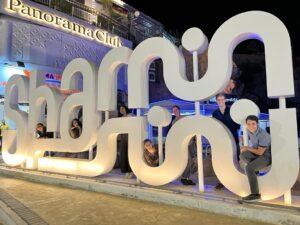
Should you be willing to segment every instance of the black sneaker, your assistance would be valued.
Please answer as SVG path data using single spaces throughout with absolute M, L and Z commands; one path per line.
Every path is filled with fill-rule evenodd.
M 189 179 L 183 178 L 182 177 L 181 182 L 183 185 L 189 185 L 188 180 Z
M 188 179 L 187 180 L 188 185 L 196 185 L 192 180 Z
M 224 185 L 222 183 L 218 183 L 214 188 L 216 190 L 223 190 L 224 189 Z
M 247 201 L 251 202 L 260 201 L 261 199 L 261 195 L 259 194 L 251 194 L 247 196 L 242 198 L 243 201 Z

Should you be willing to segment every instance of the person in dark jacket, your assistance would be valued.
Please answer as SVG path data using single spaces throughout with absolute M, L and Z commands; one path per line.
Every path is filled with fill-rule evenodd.
M 212 117 L 222 122 L 230 131 L 233 136 L 236 143 L 237 149 L 236 148 L 237 152 L 236 151 L 238 162 L 240 153 L 239 145 L 238 130 L 240 129 L 240 125 L 236 124 L 232 119 L 230 115 L 230 107 L 226 105 L 226 95 L 221 93 L 216 96 L 216 100 L 219 108 L 213 112 Z M 223 184 L 222 184 L 219 182 L 215 187 L 216 190 L 220 190 L 224 188 Z
M 119 135 L 118 136 L 119 141 L 118 145 L 118 149 L 120 149 L 120 165 L 121 171 L 124 175 L 125 173 L 125 178 L 131 179 L 133 177 L 133 173 L 130 166 L 128 156 L 128 134 L 121 134 Z M 118 116 L 121 117 L 127 117 L 132 116 L 131 112 L 126 105 L 120 105 L 118 112 Z
M 197 157 L 196 158 L 197 150 L 196 139 L 194 136 L 190 141 L 188 147 L 188 161 L 187 166 L 184 171 L 182 175 L 180 180 L 183 185 L 196 185 L 192 179 L 191 178 L 197 171 L 198 170 Z M 180 108 L 178 105 L 174 105 L 172 108 L 172 109 L 174 116 L 172 119 L 171 125 L 170 128 L 172 126 L 178 121 L 184 117 L 181 114 Z

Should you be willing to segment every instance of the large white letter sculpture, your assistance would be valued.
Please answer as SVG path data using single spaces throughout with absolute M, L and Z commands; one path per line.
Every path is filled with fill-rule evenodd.
M 208 68 L 206 74 L 201 79 L 190 82 L 186 77 L 184 59 L 177 47 L 167 40 L 158 37 L 145 40 L 133 51 L 125 47 L 113 49 L 102 60 L 97 76 L 95 66 L 83 59 L 74 59 L 64 70 L 61 89 L 74 89 L 78 72 L 83 76 L 83 92 L 72 94 L 64 100 L 59 92 L 43 85 L 38 72 L 33 73 L 30 82 L 24 77 L 15 75 L 8 82 L 5 97 L 5 114 L 17 124 L 17 132 L 8 131 L 4 133 L 3 158 L 6 164 L 16 166 L 25 163 L 27 168 L 36 168 L 40 170 L 87 176 L 96 176 L 110 172 L 116 160 L 116 139 L 118 134 L 125 133 L 129 135 L 129 162 L 138 179 L 150 185 L 164 185 L 178 178 L 186 168 L 188 141 L 195 135 L 202 135 L 208 139 L 212 147 L 213 167 L 218 178 L 228 189 L 240 196 L 246 196 L 250 191 L 246 176 L 237 170 L 233 158 L 235 146 L 232 135 L 222 123 L 212 118 L 199 115 L 183 118 L 172 127 L 166 139 L 166 152 L 164 161 L 159 167 L 150 167 L 144 162 L 142 141 L 146 138 L 146 118 L 140 115 L 133 117 L 105 119 L 104 124 L 100 125 L 100 112 L 116 111 L 117 74 L 121 65 L 128 65 L 128 79 L 129 107 L 137 109 L 149 108 L 148 83 L 148 71 L 150 63 L 157 58 L 162 58 L 166 86 L 174 95 L 182 99 L 196 102 L 208 99 L 222 91 L 229 80 L 232 70 L 232 54 L 235 47 L 241 42 L 248 39 L 258 39 L 264 43 L 266 59 L 267 89 L 269 98 L 280 98 L 280 109 L 270 110 L 270 118 L 272 145 L 272 167 L 268 174 L 259 178 L 259 185 L 263 199 L 272 199 L 282 195 L 292 187 L 297 177 L 299 165 L 297 142 L 296 110 L 285 108 L 285 98 L 294 96 L 294 88 L 290 40 L 288 32 L 283 23 L 277 18 L 269 13 L 258 11 L 250 11 L 233 17 L 222 24 L 213 36 L 208 48 Z M 33 133 L 40 114 L 41 108 L 46 101 L 49 113 L 47 120 L 48 131 L 60 132 L 60 138 L 48 139 L 34 139 Z M 79 152 L 87 150 L 97 142 L 97 156 L 92 160 L 43 157 L 43 151 L 70 152 Z M 203 32 L 194 28 L 184 34 L 183 46 L 189 49 L 198 46 L 198 54 L 205 50 L 207 43 Z M 79 139 L 72 139 L 68 132 L 74 109 L 80 105 L 83 109 L 83 131 Z M 158 126 L 164 126 L 170 122 L 170 115 L 164 109 L 157 107 L 149 110 L 148 117 L 149 122 Z M 29 100 L 30 105 L 29 116 L 18 109 L 18 102 Z M 239 100 L 235 105 L 233 114 L 248 115 Z

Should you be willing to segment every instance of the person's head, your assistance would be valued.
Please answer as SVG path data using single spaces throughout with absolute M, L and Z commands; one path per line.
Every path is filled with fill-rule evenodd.
M 233 69 L 232 73 L 233 72 L 229 81 L 227 85 L 223 91 L 226 94 L 233 94 L 233 90 L 237 88 L 241 85 L 241 80 L 240 78 L 241 74 L 238 68 L 234 62 L 233 63 Z
M 81 127 L 81 124 L 79 120 L 77 119 L 73 119 L 71 125 L 73 127 Z
M 126 105 L 122 104 L 123 105 L 120 105 L 119 110 L 119 114 L 120 118 L 121 116 L 125 116 L 130 113 L 130 111 L 128 107 Z
M 226 107 L 226 98 L 225 94 L 221 93 L 220 93 L 216 95 L 216 101 L 219 107 L 219 108 L 223 108 Z
M 145 139 L 144 142 L 144 148 L 147 150 L 149 150 L 153 148 L 153 144 L 151 140 L 149 139 Z
M 251 133 L 255 133 L 258 128 L 258 117 L 254 115 L 249 115 L 246 119 L 246 124 L 247 128 Z
M 223 91 L 224 91 L 224 93 L 228 94 L 232 94 L 233 90 L 236 86 L 236 82 L 237 83 L 235 80 L 231 79 L 230 80 L 227 85 Z
M 41 123 L 37 123 L 36 127 L 36 131 L 43 132 L 45 131 L 45 128 L 43 124 Z
M 178 105 L 174 105 L 172 108 L 172 110 L 173 114 L 177 117 L 178 116 L 180 116 L 180 107 Z

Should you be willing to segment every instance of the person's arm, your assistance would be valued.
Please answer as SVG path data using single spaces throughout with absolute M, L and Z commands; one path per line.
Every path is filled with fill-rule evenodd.
M 257 155 L 263 155 L 267 148 L 266 147 L 262 147 L 260 146 L 257 148 L 250 147 L 246 146 L 243 146 L 241 149 L 242 153 L 244 151 L 249 151 Z
M 144 158 L 146 162 L 149 166 L 152 166 L 152 161 L 149 156 L 146 152 L 144 152 Z M 144 150 L 145 151 L 145 150 Z
M 260 135 L 258 141 L 258 147 L 256 148 L 252 148 L 248 147 L 248 150 L 253 153 L 259 155 L 263 155 L 268 147 L 271 145 L 271 140 L 270 136 L 267 132 L 263 130 Z
M 82 129 L 79 125 L 78 130 L 79 136 L 80 136 L 82 132 Z
M 74 136 L 74 130 L 73 132 L 74 128 L 73 126 L 70 130 L 69 128 L 69 133 L 72 138 L 76 138 Z
M 218 119 L 216 117 L 216 113 L 215 110 L 212 114 L 212 117 L 216 119 Z
M 159 158 L 157 154 L 157 158 L 153 161 L 153 165 L 155 166 L 158 166 L 159 164 Z
M 244 147 L 243 133 L 239 138 L 239 145 L 240 149 Z
M 233 121 L 235 125 L 236 130 L 239 130 L 240 128 L 240 124 L 238 124 Z

